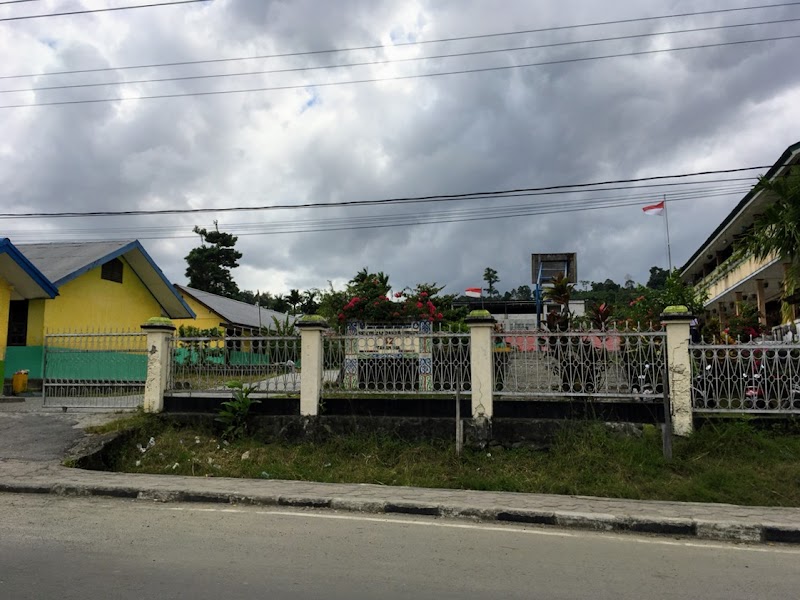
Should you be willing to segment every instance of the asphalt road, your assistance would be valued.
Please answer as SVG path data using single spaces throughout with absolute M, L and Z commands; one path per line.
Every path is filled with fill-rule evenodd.
M 83 436 L 83 432 L 78 428 L 79 420 L 76 416 L 48 414 L 13 412 L 0 411 L 0 459 L 13 459 L 37 461 L 56 461 L 61 459 L 67 450 Z
M 192 504 L 158 504 L 139 501 L 23 495 L 0 495 L 0 597 L 12 599 L 191 599 L 298 598 L 353 599 L 439 598 L 613 599 L 696 598 L 729 600 L 796 597 L 800 584 L 800 549 L 791 547 L 708 544 L 678 540 L 481 524 L 428 518 L 390 518 L 336 513 Z

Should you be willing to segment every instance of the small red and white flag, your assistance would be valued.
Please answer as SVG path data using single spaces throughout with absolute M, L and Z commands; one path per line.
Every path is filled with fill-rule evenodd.
M 482 296 L 482 289 L 479 287 L 472 287 L 470 288 L 466 288 L 465 293 L 466 297 L 481 298 Z
M 659 216 L 663 214 L 665 209 L 665 202 L 662 200 L 661 202 L 651 205 L 646 206 L 642 208 L 643 212 L 647 215 L 652 215 Z

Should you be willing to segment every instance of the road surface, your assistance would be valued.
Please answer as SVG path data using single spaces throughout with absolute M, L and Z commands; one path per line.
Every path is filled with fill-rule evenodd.
M 161 504 L 127 500 L 0 494 L 0 597 L 18 600 L 124 599 L 159 600 L 178 598 L 232 600 L 256 598 L 395 599 L 403 598 L 470 599 L 476 598 L 575 599 L 739 599 L 796 597 L 800 586 L 800 549 L 789 546 L 741 546 L 680 540 L 508 526 L 416 517 L 393 517 L 204 504 Z

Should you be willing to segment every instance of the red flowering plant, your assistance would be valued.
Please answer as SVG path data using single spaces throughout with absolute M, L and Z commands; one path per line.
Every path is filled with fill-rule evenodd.
M 375 324 L 406 323 L 417 321 L 441 321 L 444 316 L 432 299 L 442 289 L 426 284 L 419 284 L 413 289 L 408 288 L 390 295 L 389 277 L 381 272 L 376 274 L 370 273 L 364 268 L 348 283 L 346 296 L 348 300 L 337 315 L 339 322 L 344 323 L 354 321 Z

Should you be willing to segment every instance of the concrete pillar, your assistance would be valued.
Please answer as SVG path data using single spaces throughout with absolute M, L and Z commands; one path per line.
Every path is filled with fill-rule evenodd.
M 169 341 L 176 329 L 169 318 L 153 317 L 140 327 L 147 333 L 147 350 L 148 354 L 147 367 L 147 376 L 144 397 L 144 412 L 155 413 L 162 412 L 164 407 L 164 393 L 166 389 L 170 373 L 171 361 Z
M 5 376 L 5 365 L 8 331 L 8 325 L 12 287 L 4 278 L 0 277 L 0 396 L 2 396 L 3 390 L 3 383 Z
M 735 292 L 735 316 L 739 316 L 741 312 L 741 304 L 743 300 L 743 293 L 741 292 Z
M 689 350 L 690 335 L 690 324 L 694 317 L 689 312 L 687 306 L 670 306 L 665 309 L 661 316 L 661 322 L 666 331 L 667 364 L 670 404 L 670 411 L 673 434 L 680 436 L 689 436 L 693 431 L 693 418 L 691 389 L 692 379 L 691 358 Z
M 294 324 L 300 331 L 301 340 L 300 407 L 300 415 L 315 416 L 319 411 L 319 402 L 323 378 L 323 354 L 324 350 L 322 334 L 328 327 L 327 323 L 324 318 L 315 315 L 305 316 Z
M 766 326 L 767 323 L 766 318 L 766 307 L 765 294 L 764 279 L 756 279 L 756 290 L 757 306 L 759 317 L 759 322 L 762 326 Z
M 471 396 L 472 418 L 482 417 L 491 418 L 493 413 L 494 363 L 492 337 L 495 321 L 489 312 L 485 310 L 474 310 L 469 313 L 466 322 L 470 329 Z

